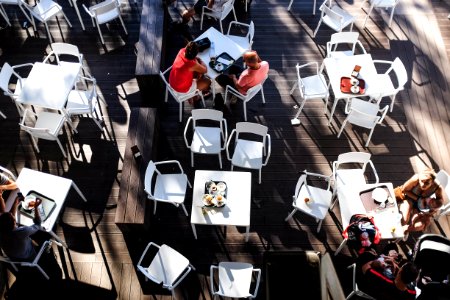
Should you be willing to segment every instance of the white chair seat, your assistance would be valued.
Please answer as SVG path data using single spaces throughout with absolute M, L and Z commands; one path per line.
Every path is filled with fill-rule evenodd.
M 107 23 L 117 18 L 118 18 L 119 14 L 118 15 L 117 11 L 109 11 L 102 14 L 97 15 L 98 22 L 101 24 Z M 89 9 L 93 14 L 96 8 L 90 7 Z
M 339 188 L 343 186 L 344 185 L 349 184 L 353 186 L 361 186 L 365 184 L 366 184 L 366 180 L 364 176 L 364 171 L 361 169 L 338 169 L 340 170 L 336 170 L 335 183 L 336 187 Z
M 64 115 L 48 112 L 39 112 L 39 117 L 35 124 L 34 128 L 46 128 L 48 129 L 50 134 L 56 136 L 57 136 L 59 132 L 64 124 L 65 120 L 66 120 Z
M 303 186 L 300 191 L 295 201 L 295 205 L 302 211 L 307 214 L 318 219 L 323 220 L 327 214 L 332 198 L 332 193 L 331 191 L 311 186 Z M 312 203 L 306 204 L 304 200 L 306 198 L 311 199 Z
M 205 127 L 197 126 L 195 129 L 191 145 L 191 151 L 197 153 L 209 154 L 220 153 L 222 149 L 221 144 L 221 132 L 220 128 L 216 127 Z
M 376 81 L 378 86 L 383 87 L 383 91 L 382 89 L 383 94 L 392 94 L 396 92 L 396 88 L 394 86 L 391 77 L 388 75 L 390 74 L 378 74 L 377 77 Z
M 34 17 L 41 21 L 46 21 L 58 13 L 62 10 L 61 6 L 55 2 L 51 1 L 41 1 L 40 0 L 39 5 L 34 6 L 33 10 L 34 14 Z
M 263 160 L 262 155 L 264 146 L 262 142 L 258 142 L 254 141 L 239 139 L 237 142 L 232 159 L 232 164 L 240 167 L 254 169 L 260 169 L 263 164 Z
M 66 112 L 71 115 L 78 114 L 82 114 L 89 113 L 91 112 L 89 104 L 89 98 L 90 92 L 88 91 L 84 91 L 74 90 L 69 93 L 68 101 L 66 107 Z
M 170 286 L 180 275 L 189 265 L 189 260 L 172 248 L 166 245 L 162 245 L 160 248 L 156 257 L 146 269 L 149 274 L 155 279 L 154 281 L 159 284 L 161 283 L 165 286 Z
M 354 98 L 352 99 L 351 100 L 350 107 L 357 110 L 365 113 L 368 115 L 376 115 L 379 111 L 379 107 L 377 104 L 373 103 L 363 100 L 355 98 Z M 362 127 L 371 129 L 373 126 L 373 120 L 368 119 L 367 116 L 365 116 L 361 114 L 351 114 L 353 115 L 349 115 L 348 122 L 355 124 Z
M 354 21 L 355 18 L 350 14 L 341 8 L 335 5 L 336 6 L 333 6 L 332 10 L 337 13 L 341 16 L 343 17 L 342 22 L 341 24 L 337 23 L 336 22 L 334 18 L 330 18 L 330 16 L 329 15 L 325 15 L 323 19 L 323 22 L 327 25 L 334 30 L 338 32 L 342 30 L 341 28 L 345 27 Z
M 248 263 L 232 262 L 220 262 L 218 268 L 219 283 L 217 294 L 221 295 L 225 295 L 232 298 L 242 298 L 252 296 L 249 292 L 249 288 L 252 280 L 253 266 Z
M 323 83 L 327 81 L 325 81 L 325 77 L 321 74 L 317 75 L 309 76 L 308 77 L 302 78 L 304 85 L 305 88 L 304 93 L 309 97 L 307 98 L 311 98 L 311 96 L 316 95 L 320 96 L 328 94 L 328 89 Z
M 170 202 L 179 203 L 183 203 L 185 199 L 185 195 L 188 181 L 186 174 L 162 174 L 157 176 L 155 186 L 154 197 L 159 199 L 163 199 Z

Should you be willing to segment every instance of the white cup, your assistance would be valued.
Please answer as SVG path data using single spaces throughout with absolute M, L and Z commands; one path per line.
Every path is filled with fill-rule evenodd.
M 358 86 L 353 85 L 350 89 L 352 93 L 356 93 L 355 94 L 360 92 L 360 87 Z
M 351 77 L 350 79 L 350 83 L 354 86 L 360 85 L 359 84 L 359 80 L 357 78 Z

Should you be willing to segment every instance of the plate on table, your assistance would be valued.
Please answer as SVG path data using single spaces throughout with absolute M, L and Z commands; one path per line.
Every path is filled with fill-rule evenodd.
M 30 211 L 35 209 L 34 205 L 35 207 L 36 197 L 33 195 L 27 195 L 24 199 L 24 200 L 21 205 L 22 205 L 23 209 Z
M 205 183 L 205 194 L 210 194 L 214 196 L 219 194 L 225 197 L 227 196 L 227 185 L 225 182 L 221 181 L 216 181 L 210 180 Z
M 227 201 L 225 197 L 219 194 L 220 195 L 217 195 L 213 198 L 212 203 L 215 205 L 213 206 L 219 207 L 223 207 L 226 203 Z
M 203 201 L 204 206 L 211 206 L 215 205 L 214 203 L 214 199 L 215 199 L 213 195 L 209 194 L 204 194 L 202 198 L 202 203 Z

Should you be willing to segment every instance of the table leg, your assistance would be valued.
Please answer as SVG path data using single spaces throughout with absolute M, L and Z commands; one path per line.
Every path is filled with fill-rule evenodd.
M 195 225 L 191 223 L 191 225 L 195 239 L 197 239 L 197 235 Z
M 72 181 L 72 185 L 77 192 L 84 201 L 87 202 L 87 200 L 81 191 L 76 184 Z
M 336 106 L 337 106 L 337 102 L 340 100 L 336 98 L 335 99 L 333 103 L 332 110 L 331 108 L 329 119 L 328 126 L 332 125 L 331 124 L 332 118 L 334 114 Z
M 68 248 L 67 244 L 60 238 L 51 230 L 47 232 L 56 240 L 56 241 L 60 243 L 63 247 Z
M 246 232 L 245 241 L 248 242 L 249 238 L 249 228 L 251 227 L 247 226 L 246 227 Z

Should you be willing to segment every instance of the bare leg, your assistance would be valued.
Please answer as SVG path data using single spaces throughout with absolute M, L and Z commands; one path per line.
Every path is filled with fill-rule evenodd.
M 408 200 L 404 200 L 400 203 L 399 204 L 399 212 L 401 213 L 402 217 L 402 224 L 409 224 L 411 216 L 411 210 L 412 206 L 410 202 Z
M 205 91 L 209 90 L 211 84 L 211 80 L 207 78 L 203 77 L 202 77 L 197 80 L 197 88 L 201 91 Z
M 185 24 L 189 22 L 191 18 L 195 15 L 195 11 L 194 8 L 190 8 L 190 9 L 183 11 L 182 16 L 183 23 L 185 23 Z

